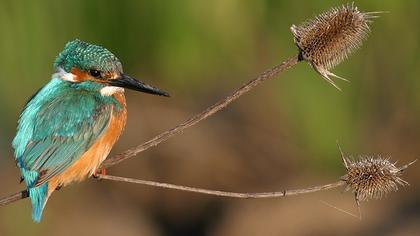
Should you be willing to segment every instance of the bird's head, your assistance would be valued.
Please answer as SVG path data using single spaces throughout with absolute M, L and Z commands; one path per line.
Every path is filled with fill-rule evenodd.
M 118 58 L 115 55 L 105 48 L 84 42 L 77 39 L 67 43 L 62 51 L 55 60 L 54 66 L 57 71 L 57 76 L 61 79 L 68 82 L 82 85 L 87 83 L 98 85 L 94 87 L 104 94 L 109 95 L 117 91 L 121 91 L 125 88 L 131 89 L 142 92 L 163 96 L 169 96 L 169 94 L 159 89 L 137 80 L 123 73 L 122 65 Z

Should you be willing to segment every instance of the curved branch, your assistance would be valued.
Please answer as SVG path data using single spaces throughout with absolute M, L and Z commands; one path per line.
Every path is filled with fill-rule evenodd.
M 298 55 L 286 59 L 283 63 L 277 65 L 272 68 L 265 71 L 258 76 L 254 79 L 243 85 L 228 96 L 209 107 L 205 110 L 171 129 L 164 132 L 156 136 L 150 140 L 144 143 L 119 154 L 113 156 L 107 159 L 102 163 L 101 168 L 108 168 L 121 162 L 129 158 L 136 156 L 137 154 L 157 145 L 175 135 L 181 133 L 185 129 L 190 127 L 205 119 L 219 111 L 235 100 L 255 87 L 265 80 L 272 78 L 284 71 L 295 65 L 299 62 Z
M 29 192 L 26 190 L 22 190 L 22 191 L 9 196 L 4 198 L 0 199 L 0 206 L 4 206 L 19 200 L 29 197 Z
M 198 193 L 216 196 L 228 197 L 233 198 L 242 198 L 246 199 L 253 198 L 276 198 L 289 196 L 303 194 L 311 193 L 336 188 L 342 186 L 346 184 L 346 182 L 341 180 L 334 183 L 327 184 L 323 185 L 310 187 L 302 189 L 286 190 L 271 192 L 247 193 L 231 192 L 205 189 L 172 184 L 130 178 L 114 176 L 106 175 L 98 175 L 99 179 L 131 183 L 150 186 L 169 189 Z

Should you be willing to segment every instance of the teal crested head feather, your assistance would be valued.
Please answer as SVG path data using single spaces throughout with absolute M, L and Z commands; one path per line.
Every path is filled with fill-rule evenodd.
M 76 38 L 75 40 L 68 42 L 65 46 L 62 52 L 59 54 L 54 63 L 54 68 L 61 68 L 68 72 L 74 67 L 78 68 L 82 70 L 87 71 L 94 69 L 105 72 L 118 72 L 122 73 L 122 66 L 119 60 L 115 55 L 105 48 L 95 45 L 84 42 Z
M 74 88 L 83 88 L 96 89 L 106 95 L 111 95 L 115 92 L 121 92 L 125 88 L 131 89 L 142 92 L 163 96 L 169 96 L 169 94 L 159 89 L 137 80 L 123 73 L 122 65 L 118 58 L 106 48 L 84 42 L 78 39 L 76 39 L 67 43 L 62 51 L 55 60 L 54 66 L 57 72 L 54 77 L 74 84 Z

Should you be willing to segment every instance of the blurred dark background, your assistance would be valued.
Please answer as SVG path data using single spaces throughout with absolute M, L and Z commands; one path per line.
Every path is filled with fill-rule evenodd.
M 252 192 L 304 187 L 332 182 L 344 174 L 336 139 L 348 155 L 379 154 L 403 164 L 419 157 L 420 125 L 420 43 L 420 1 L 371 0 L 354 2 L 363 11 L 390 11 L 374 21 L 371 34 L 361 49 L 335 69 L 334 73 L 349 79 L 352 83 L 338 82 L 344 92 L 339 92 L 323 80 L 306 63 L 302 63 L 275 79 L 266 82 L 216 115 L 166 142 L 108 170 L 111 174 L 221 190 Z M 14 135 L 18 116 L 26 100 L 51 78 L 53 60 L 67 41 L 77 38 L 106 47 L 120 57 L 126 73 L 171 92 L 170 100 L 127 91 L 129 115 L 127 128 L 111 155 L 118 153 L 143 142 L 199 112 L 264 70 L 295 54 L 296 50 L 289 28 L 345 1 L 214 0 L 94 1 L 22 1 L 0 0 L 0 69 L 1 73 L 0 100 L 0 197 L 24 188 L 19 183 L 19 172 L 15 165 L 10 143 Z M 235 200 L 127 184 L 90 180 L 65 188 L 54 194 L 48 203 L 41 224 L 34 224 L 30 217 L 30 203 L 25 200 L 0 208 L 0 235 L 148 235 L 153 236 L 186 235 L 417 235 L 420 231 L 420 213 L 419 168 L 417 163 L 405 173 L 403 178 L 412 184 L 380 200 L 362 204 L 363 222 L 325 205 L 322 201 L 352 212 L 357 212 L 352 194 L 336 190 L 282 199 L 260 200 Z

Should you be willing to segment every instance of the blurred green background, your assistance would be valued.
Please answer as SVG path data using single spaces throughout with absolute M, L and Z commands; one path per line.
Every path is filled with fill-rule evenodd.
M 339 92 L 328 84 L 305 63 L 301 63 L 277 78 L 264 83 L 216 115 L 166 142 L 108 170 L 110 174 L 230 191 L 270 191 L 288 188 L 295 188 L 333 182 L 344 173 L 336 143 L 337 139 L 348 155 L 377 154 L 405 163 L 419 157 L 420 124 L 420 26 L 420 2 L 415 0 L 399 1 L 354 1 L 361 11 L 390 11 L 374 21 L 371 34 L 361 49 L 335 69 L 334 73 L 351 80 L 351 83 L 337 82 L 344 92 Z M 1 73 L 0 100 L 0 197 L 24 188 L 19 183 L 19 172 L 14 163 L 11 145 L 20 111 L 27 99 L 51 78 L 53 60 L 67 41 L 77 38 L 106 47 L 119 57 L 127 73 L 170 92 L 172 97 L 168 99 L 127 91 L 129 116 L 126 131 L 111 153 L 118 153 L 143 142 L 195 114 L 263 71 L 297 52 L 289 29 L 292 24 L 297 24 L 345 1 L 216 0 L 212 1 L 183 0 L 171 1 L 106 1 L 102 0 L 70 1 L 0 0 L 0 69 Z M 418 165 L 414 165 L 403 177 L 412 185 L 381 200 L 362 204 L 364 220 L 360 221 L 321 203 L 325 202 L 356 213 L 352 194 L 334 191 L 284 199 L 264 200 L 233 200 L 125 184 L 91 180 L 65 188 L 54 194 L 48 202 L 41 225 L 30 220 L 30 203 L 26 200 L 0 208 L 0 235 L 230 235 L 414 235 L 420 232 L 420 198 Z

